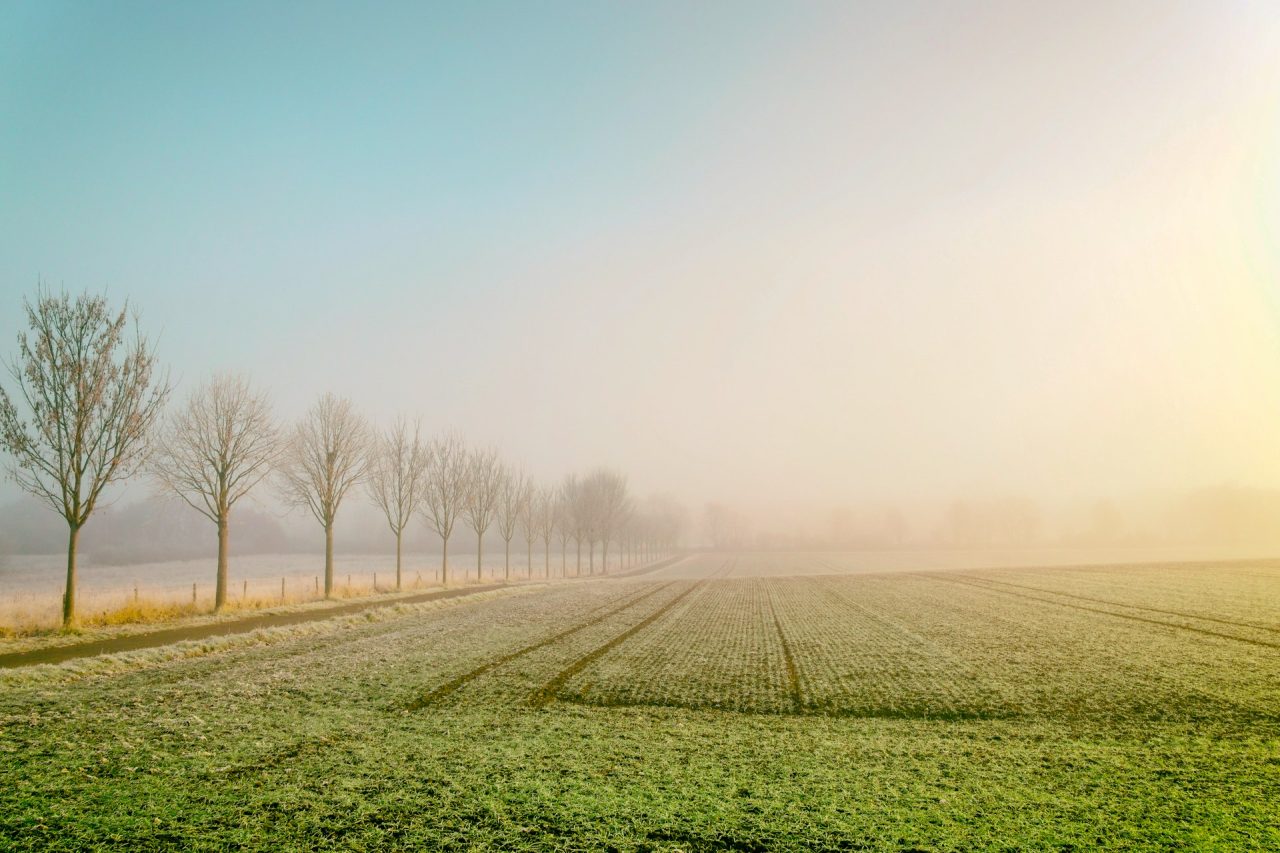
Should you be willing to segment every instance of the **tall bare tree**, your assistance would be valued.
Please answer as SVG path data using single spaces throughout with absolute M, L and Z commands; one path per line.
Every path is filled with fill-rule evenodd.
M 515 534 L 522 515 L 529 502 L 530 485 L 523 470 L 500 465 L 498 488 L 496 503 L 496 519 L 500 534 L 504 540 L 505 548 L 504 579 L 510 581 L 510 543 Z
M 280 475 L 281 493 L 289 505 L 308 508 L 325 530 L 325 596 L 331 598 L 333 591 L 333 531 L 337 513 L 345 495 L 365 477 L 367 462 L 368 428 L 349 400 L 325 394 L 296 425 L 282 455 Z
M 597 493 L 600 487 L 599 479 L 592 474 L 579 481 L 574 501 L 574 511 L 575 521 L 580 531 L 580 537 L 588 543 L 588 575 L 594 575 L 594 546 L 599 536 L 599 497 Z
M 583 490 L 583 484 L 575 474 L 566 475 L 561 486 L 561 499 L 565 516 L 564 521 L 576 545 L 576 561 L 575 576 L 580 576 L 582 567 L 581 552 L 581 545 L 589 527 L 589 516 L 588 497 Z
M 616 536 L 630 510 L 631 500 L 628 494 L 626 477 L 620 473 L 607 469 L 598 469 L 588 476 L 585 484 L 591 499 L 592 530 L 602 543 L 602 572 L 608 572 L 608 550 L 611 539 Z
M 394 424 L 371 443 L 366 486 L 372 500 L 382 511 L 396 540 L 396 590 L 402 589 L 402 543 L 403 533 L 421 502 L 426 484 L 428 455 L 420 437 L 420 425 L 416 420 L 411 429 L 404 418 L 398 418 Z
M 216 376 L 193 391 L 182 408 L 167 421 L 152 461 L 152 471 L 159 484 L 215 523 L 217 529 L 218 551 L 214 609 L 221 610 L 226 604 L 228 588 L 229 522 L 233 507 L 269 474 L 279 450 L 278 431 L 272 419 L 271 406 L 265 393 L 252 390 L 247 377 L 223 374 Z
M 537 490 L 536 500 L 531 501 L 532 514 L 534 518 L 534 526 L 544 545 L 544 573 L 546 578 L 550 578 L 550 565 L 549 556 L 551 540 L 555 534 L 557 523 L 557 495 L 554 489 L 545 486 Z
M 155 347 L 139 333 L 135 313 L 132 336 L 128 336 L 128 305 L 113 313 L 104 297 L 84 293 L 73 298 L 65 293 L 55 296 L 41 289 L 33 302 L 24 299 L 28 330 L 18 333 L 18 357 L 6 366 L 14 382 L 12 395 L 0 386 L 0 445 L 13 456 L 7 471 L 20 487 L 55 509 L 68 523 L 66 586 L 63 598 L 63 625 L 70 626 L 75 620 L 76 561 L 79 532 L 91 515 L 105 487 L 133 474 L 146 461 L 150 434 L 171 389 L 167 378 L 157 375 Z
M 560 544 L 561 564 L 561 578 L 567 577 L 567 543 L 573 537 L 574 525 L 569 501 L 562 487 L 554 491 L 554 504 L 552 512 L 553 527 Z
M 464 512 L 470 525 L 477 536 L 477 581 L 482 580 L 482 554 L 483 536 L 492 522 L 505 469 L 495 449 L 476 449 L 469 455 L 467 469 L 467 484 Z
M 441 583 L 448 585 L 448 543 L 457 519 L 462 513 L 466 503 L 468 480 L 468 452 L 462 438 L 454 433 L 447 433 L 433 439 L 428 447 L 428 468 L 421 512 L 430 527 L 442 538 Z
M 538 488 L 531 478 L 526 478 L 527 496 L 522 505 L 519 516 L 520 528 L 526 544 L 526 569 L 528 578 L 532 580 L 532 554 L 534 538 L 539 534 L 540 502 L 542 490 Z

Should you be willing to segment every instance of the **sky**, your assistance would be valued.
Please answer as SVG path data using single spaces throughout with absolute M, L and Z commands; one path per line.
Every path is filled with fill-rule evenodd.
M 975 494 L 1087 497 L 1225 483 L 1280 488 L 1280 9 L 1269 3 L 736 3 L 344 4 L 7 2 L 0 9 L 0 354 L 13 355 L 24 299 L 40 282 L 132 302 L 183 393 L 217 369 L 244 372 L 273 395 L 280 418 L 293 419 L 326 390 L 350 397 L 378 423 L 402 413 L 496 446 L 543 478 L 604 463 L 628 471 L 635 490 L 752 505 L 928 500 Z

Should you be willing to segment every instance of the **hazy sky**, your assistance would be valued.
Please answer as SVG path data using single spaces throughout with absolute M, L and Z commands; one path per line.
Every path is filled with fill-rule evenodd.
M 988 492 L 1082 496 L 1225 481 L 1280 487 L 1280 8 L 1271 3 L 651 3 L 517 4 L 41 3 L 0 6 L 0 353 L 12 354 L 23 295 L 45 280 L 134 300 L 184 391 L 215 369 L 245 370 L 275 393 L 281 416 L 293 416 L 326 389 L 350 396 L 376 419 L 404 412 L 500 446 L 542 475 L 604 462 L 628 469 L 639 490 L 673 489 L 691 501 L 908 499 Z

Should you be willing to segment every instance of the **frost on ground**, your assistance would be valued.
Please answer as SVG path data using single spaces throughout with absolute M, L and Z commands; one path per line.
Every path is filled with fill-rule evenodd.
M 785 560 L 818 562 L 828 557 L 778 556 L 767 572 L 754 555 L 707 555 L 683 561 L 679 577 L 645 576 L 506 590 L 475 599 L 397 607 L 249 636 L 6 675 L 0 692 L 0 847 L 45 848 L 198 846 L 266 848 L 595 849 L 1273 849 L 1280 844 L 1280 822 L 1271 806 L 1280 795 L 1280 567 L 1269 563 L 884 573 L 786 572 Z

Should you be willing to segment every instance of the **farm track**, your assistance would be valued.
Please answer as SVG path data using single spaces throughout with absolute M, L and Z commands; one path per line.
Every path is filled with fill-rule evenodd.
M 358 602 L 314 610 L 260 615 L 224 622 L 174 628 L 81 643 L 0 654 L 0 669 L 60 663 L 81 658 L 162 647 L 181 642 L 237 634 L 324 620 L 390 606 L 414 604 L 462 597 L 507 588 L 508 584 L 498 583 L 479 586 L 439 590 L 388 600 Z
M 669 588 L 676 581 L 671 581 L 627 597 L 625 601 L 576 625 L 509 653 L 490 660 L 424 694 L 406 706 L 411 711 L 420 710 L 438 702 L 473 680 L 496 668 L 593 626 Z M 610 602 L 601 605 L 598 609 L 610 607 Z
M 1045 593 L 1095 603 L 1150 612 L 1215 623 L 1231 627 L 1280 633 L 1280 627 L 1227 619 L 1182 611 L 1172 610 L 1127 603 L 1027 585 L 1019 584 L 983 577 L 969 576 L 969 579 L 986 583 L 1012 587 L 1025 590 Z
M 791 648 L 784 631 L 774 603 L 772 589 L 765 583 L 765 598 L 768 603 L 770 613 L 775 631 L 779 639 L 787 675 L 788 691 L 793 709 L 795 713 L 804 713 L 805 707 L 800 685 L 799 672 Z
M 530 707 L 541 708 L 555 699 L 568 680 L 604 655 L 659 619 L 692 593 L 701 589 L 708 583 L 704 580 L 696 582 L 668 602 L 657 609 L 642 620 L 605 643 L 580 657 L 531 694 L 528 703 Z
M 1263 647 L 1280 649 L 1280 643 L 1264 641 L 1178 623 L 1131 614 L 1119 613 L 1108 610 L 1044 598 L 987 585 L 969 579 L 925 573 L 918 575 L 931 580 L 941 581 L 966 586 L 991 593 L 998 593 L 1050 605 L 1104 615 L 1157 626 L 1196 633 L 1207 636 Z

